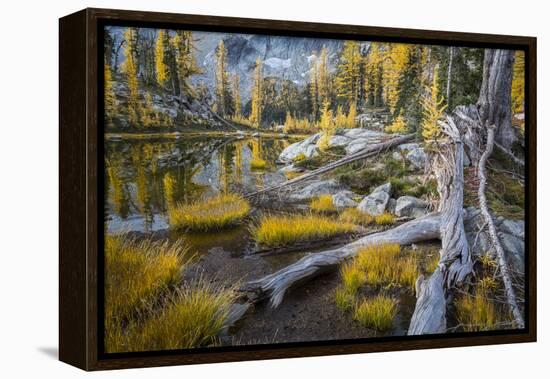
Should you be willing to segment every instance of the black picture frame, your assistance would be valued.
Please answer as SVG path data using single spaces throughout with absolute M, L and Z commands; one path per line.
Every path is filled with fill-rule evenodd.
M 59 22 L 59 83 L 60 145 L 59 152 L 60 184 L 59 317 L 59 360 L 86 370 L 97 370 L 217 362 L 343 354 L 526 342 L 536 341 L 536 38 L 512 36 L 313 23 L 191 15 L 89 8 L 61 18 Z M 526 273 L 526 328 L 517 330 L 400 337 L 387 337 L 367 339 L 208 348 L 171 351 L 105 354 L 103 350 L 103 284 L 102 250 L 103 242 L 103 76 L 102 34 L 104 25 L 123 25 L 264 34 L 367 40 L 523 50 L 526 58 L 526 110 L 525 114 L 526 140 Z

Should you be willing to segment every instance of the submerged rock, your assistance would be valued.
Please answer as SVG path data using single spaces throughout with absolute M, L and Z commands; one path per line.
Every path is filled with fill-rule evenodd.
M 388 182 L 374 189 L 371 194 L 367 196 L 361 201 L 357 207 L 361 211 L 375 216 L 382 214 L 386 209 L 388 205 L 390 199 L 391 189 L 391 183 Z
M 421 217 L 427 214 L 427 210 L 428 204 L 424 201 L 415 197 L 409 196 L 403 196 L 398 198 L 396 203 L 395 210 L 395 214 L 399 217 L 411 217 L 416 218 Z

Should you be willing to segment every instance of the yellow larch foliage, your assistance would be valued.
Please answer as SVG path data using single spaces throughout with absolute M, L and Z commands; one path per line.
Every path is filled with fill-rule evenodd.
M 127 107 L 128 115 L 128 120 L 131 124 L 135 124 L 139 122 L 139 106 L 138 99 L 139 95 L 138 80 L 137 46 L 137 39 L 138 35 L 137 28 L 131 27 L 124 32 L 124 37 L 126 42 L 124 46 L 124 52 L 125 60 L 122 67 L 127 78 L 129 94 L 128 97 Z
M 256 61 L 256 66 L 254 72 L 252 92 L 251 101 L 251 113 L 249 118 L 252 123 L 256 128 L 260 127 L 262 119 L 263 97 L 263 62 L 259 56 Z
M 329 106 L 329 102 L 325 101 L 322 108 L 319 126 L 322 132 L 322 134 L 317 143 L 317 146 L 322 150 L 326 150 L 329 146 L 330 139 L 333 135 L 336 128 L 335 124 L 333 120 L 333 113 Z
M 161 29 L 158 34 L 156 42 L 155 51 L 155 60 L 156 76 L 157 82 L 161 85 L 165 85 L 168 79 L 168 68 L 166 64 L 165 57 L 166 50 L 169 44 L 168 35 L 166 31 Z
M 407 131 L 407 127 L 406 122 L 403 116 L 401 115 L 400 115 L 394 119 L 393 123 L 385 128 L 385 131 L 389 133 L 404 133 Z
M 406 67 L 409 62 L 409 58 L 412 45 L 406 44 L 389 44 L 387 55 L 383 63 L 383 80 L 384 96 L 386 104 L 388 105 L 392 113 L 395 111 L 399 95 L 399 81 Z
M 323 104 L 327 100 L 329 99 L 331 89 L 330 78 L 330 74 L 328 64 L 328 52 L 327 48 L 323 45 L 319 59 L 317 63 L 317 88 L 318 98 L 319 104 Z
M 512 113 L 520 113 L 524 111 L 525 85 L 525 55 L 524 51 L 515 51 L 515 59 L 513 69 L 513 76 L 511 93 L 512 101 Z
M 359 44 L 357 41 L 345 41 L 343 49 L 340 58 L 340 63 L 338 67 L 338 71 L 336 77 L 336 86 L 337 96 L 346 100 L 348 104 L 356 103 L 359 95 L 360 83 L 360 71 L 362 62 L 362 58 L 360 53 Z
M 369 53 L 364 60 L 365 71 L 364 82 L 364 86 L 367 100 L 371 95 L 374 103 L 378 105 L 381 101 L 380 97 L 382 85 L 384 53 L 381 43 L 373 42 L 370 47 Z
M 113 86 L 113 81 L 111 69 L 109 64 L 106 61 L 104 64 L 104 99 L 105 119 L 107 123 L 111 124 L 113 120 L 116 110 L 116 99 Z
M 434 141 L 441 137 L 441 128 L 437 122 L 443 117 L 447 105 L 443 105 L 444 97 L 439 95 L 438 80 L 438 68 L 435 67 L 431 86 L 427 90 L 428 94 L 429 95 L 422 99 L 423 112 L 422 129 L 422 136 L 427 141 Z
M 355 126 L 355 119 L 357 115 L 356 103 L 352 103 L 350 106 L 346 120 L 346 125 L 345 123 L 346 128 L 354 128 Z
M 311 103 L 311 108 L 313 119 L 316 120 L 318 113 L 318 105 L 319 101 L 318 94 L 318 90 L 317 75 L 318 77 L 317 68 L 317 61 L 313 66 L 311 71 L 310 78 L 309 88 Z

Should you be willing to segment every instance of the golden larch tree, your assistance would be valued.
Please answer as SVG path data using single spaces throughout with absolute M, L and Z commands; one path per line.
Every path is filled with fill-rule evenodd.
M 317 146 L 322 150 L 326 150 L 329 146 L 330 139 L 333 135 L 336 128 L 333 118 L 333 113 L 330 107 L 329 101 L 327 99 L 323 104 L 321 111 L 319 126 L 322 132 L 322 134 L 317 143 Z
M 215 111 L 224 117 L 228 112 L 227 106 L 229 87 L 229 76 L 226 70 L 227 62 L 227 52 L 224 43 L 221 39 L 216 50 L 216 59 L 215 82 L 215 92 L 216 98 L 215 107 Z
M 318 104 L 319 98 L 318 100 L 317 67 L 317 62 L 315 62 L 312 67 L 310 74 L 309 92 L 311 101 L 311 111 L 313 120 L 316 120 L 318 115 L 318 108 L 319 110 Z
M 259 56 L 256 61 L 255 69 L 253 75 L 253 83 L 251 99 L 251 112 L 249 120 L 256 128 L 260 128 L 262 120 L 263 96 L 263 65 L 262 61 Z
M 139 102 L 138 67 L 137 50 L 138 30 L 134 27 L 129 27 L 124 33 L 125 44 L 124 47 L 124 52 L 125 60 L 122 67 L 127 79 L 128 87 L 128 99 L 127 103 L 128 121 L 132 124 L 137 124 L 139 121 Z
M 158 32 L 155 48 L 155 62 L 156 78 L 159 85 L 163 86 L 167 83 L 168 79 L 168 68 L 166 60 L 166 55 L 169 44 L 169 39 L 168 32 L 162 29 Z
M 520 113 L 524 111 L 525 85 L 525 55 L 524 51 L 516 51 L 513 69 L 513 75 L 511 91 L 512 105 L 512 113 Z
M 360 47 L 358 41 L 345 41 L 343 49 L 340 55 L 340 62 L 336 76 L 336 82 L 335 82 L 337 97 L 345 100 L 348 106 L 357 102 L 359 95 L 361 74 L 360 76 L 362 60 L 359 47 Z
M 383 89 L 384 99 L 390 110 L 393 114 L 395 112 L 399 96 L 399 82 L 404 72 L 406 67 L 409 62 L 409 58 L 412 45 L 406 44 L 389 44 L 387 54 L 383 62 Z
M 240 78 L 236 71 L 232 77 L 232 87 L 234 106 L 234 116 L 237 118 L 241 118 L 242 114 L 242 106 L 240 92 Z
M 429 142 L 435 141 L 441 137 L 441 128 L 438 122 L 443 116 L 447 106 L 443 104 L 444 102 L 444 97 L 440 95 L 440 90 L 438 84 L 439 79 L 438 68 L 435 66 L 431 85 L 427 91 L 428 95 L 422 99 L 423 114 L 422 127 L 422 135 L 425 140 Z
M 104 63 L 104 100 L 105 120 L 108 124 L 112 124 L 114 117 L 116 113 L 116 97 L 114 91 L 112 74 L 110 65 L 106 60 Z

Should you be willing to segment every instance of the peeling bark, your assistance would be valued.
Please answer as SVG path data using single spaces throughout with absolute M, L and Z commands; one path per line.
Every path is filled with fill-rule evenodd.
M 513 72 L 514 54 L 514 50 L 490 49 L 485 49 L 483 77 L 479 98 L 477 104 L 479 110 L 481 121 L 481 125 L 496 125 L 495 141 L 509 151 L 515 141 L 516 137 L 512 127 L 511 116 L 511 88 Z

